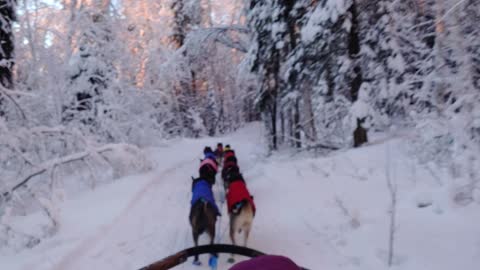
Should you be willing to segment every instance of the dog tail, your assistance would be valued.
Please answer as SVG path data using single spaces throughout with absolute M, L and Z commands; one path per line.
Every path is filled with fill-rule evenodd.
M 203 214 L 205 217 L 208 212 L 208 203 L 207 201 L 203 201 Z

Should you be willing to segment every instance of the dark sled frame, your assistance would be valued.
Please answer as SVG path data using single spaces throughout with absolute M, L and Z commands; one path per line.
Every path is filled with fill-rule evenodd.
M 197 255 L 215 253 L 231 253 L 244 256 L 253 258 L 254 257 L 265 255 L 265 253 L 252 249 L 245 247 L 223 244 L 215 244 L 211 245 L 205 245 L 189 248 L 167 257 L 159 261 L 153 263 L 138 270 L 165 270 L 170 269 L 187 261 L 188 258 Z M 308 270 L 308 269 L 300 267 L 303 270 Z

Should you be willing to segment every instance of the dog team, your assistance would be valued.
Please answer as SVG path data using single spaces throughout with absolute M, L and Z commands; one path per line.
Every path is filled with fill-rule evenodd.
M 224 149 L 222 143 L 218 143 L 216 150 L 214 151 L 209 147 L 204 147 L 204 158 L 200 161 L 199 174 L 197 178 L 192 177 L 192 191 L 191 208 L 189 218 L 192 229 L 192 233 L 195 246 L 198 246 L 198 240 L 200 235 L 205 232 L 210 236 L 210 244 L 214 244 L 217 217 L 221 215 L 213 194 L 213 187 L 216 181 L 216 176 L 219 170 L 219 165 L 222 164 L 221 176 L 225 191 L 229 217 L 230 229 L 230 238 L 233 245 L 237 245 L 236 236 L 243 233 L 243 245 L 246 246 L 256 209 L 253 198 L 248 189 L 245 180 L 240 172 L 237 158 L 233 149 L 227 144 Z M 196 266 L 201 264 L 197 255 L 193 262 Z M 227 262 L 234 263 L 233 253 Z M 211 256 L 217 258 L 217 253 Z

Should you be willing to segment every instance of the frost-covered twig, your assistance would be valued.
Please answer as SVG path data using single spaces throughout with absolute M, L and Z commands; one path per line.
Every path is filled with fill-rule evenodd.
M 87 145 L 88 144 L 83 135 L 77 131 L 73 131 L 69 130 L 63 126 L 48 127 L 46 126 L 37 126 L 39 127 L 34 127 L 28 130 L 34 135 L 45 134 L 49 135 L 50 134 L 69 135 L 75 138 L 75 140 L 80 140 L 83 144 Z
M 390 168 L 391 164 L 390 153 L 390 146 L 388 142 L 386 146 L 387 147 L 386 154 L 386 179 L 391 201 L 390 210 L 390 224 L 389 231 L 388 254 L 388 265 L 390 268 L 393 264 L 394 253 L 394 249 L 396 230 L 396 220 L 397 198 L 397 186 L 396 182 L 392 178 Z
M 247 53 L 248 52 L 248 48 L 243 44 L 237 41 L 233 41 L 230 37 L 228 37 L 225 35 L 218 35 L 215 40 L 220 43 L 226 46 L 237 50 L 238 51 L 245 53 Z
M 34 162 L 29 158 L 25 155 L 16 147 L 15 146 L 6 144 L 5 146 L 14 152 L 26 162 L 24 163 L 26 163 L 32 166 L 35 166 Z
M 323 143 L 315 143 L 317 144 L 307 145 L 304 147 L 306 150 L 319 149 L 325 149 L 334 151 L 337 150 L 341 149 L 341 147 L 332 145 L 328 145 Z M 298 139 L 291 136 L 278 134 L 277 137 L 282 137 L 282 138 L 290 140 L 294 142 L 299 142 L 304 143 L 306 142 L 302 140 L 298 140 Z
M 467 0 L 461 0 L 459 1 L 455 4 L 447 11 L 445 13 L 442 17 L 436 20 L 436 23 L 440 23 L 442 21 L 451 13 L 459 6 L 464 2 Z
M 59 211 L 57 207 L 54 202 L 50 199 L 39 197 L 30 189 L 28 190 L 32 197 L 38 201 L 40 206 L 51 222 L 53 231 L 57 231 L 60 224 Z M 52 194 L 53 197 L 56 194 Z
M 242 34 L 247 34 L 249 30 L 245 27 L 239 26 L 225 26 L 221 27 L 204 28 L 193 31 L 187 36 L 186 46 L 204 46 L 207 40 L 211 40 L 215 42 L 218 42 L 228 47 L 233 48 L 241 52 L 245 53 L 249 50 L 247 44 L 243 44 L 239 41 L 235 41 L 227 35 L 227 32 L 232 31 Z M 190 42 L 190 40 L 196 40 L 200 38 L 200 42 Z
M 353 228 L 358 228 L 360 225 L 360 220 L 359 222 L 358 218 L 354 217 L 346 207 L 341 199 L 337 196 L 335 196 L 335 201 L 337 205 L 345 216 L 350 219 L 350 223 Z
M 333 151 L 341 149 L 340 147 L 327 145 L 320 143 L 315 144 L 306 146 L 307 151 L 308 150 L 315 149 L 324 149 Z
M 250 30 L 249 28 L 242 25 L 227 25 L 223 26 L 220 26 L 208 28 L 205 29 L 224 31 L 236 31 L 240 33 L 247 34 L 251 31 Z
M 0 85 L 0 88 L 1 92 L 2 92 L 9 95 L 13 95 L 29 97 L 35 98 L 39 96 L 25 91 L 16 90 L 12 90 L 4 87 L 5 86 Z
M 23 109 L 11 95 L 12 94 L 17 94 L 16 91 L 12 91 L 0 85 L 0 95 L 2 95 L 8 98 L 17 108 L 20 113 L 22 117 L 22 119 L 26 120 L 27 118 L 25 113 Z M 20 91 L 18 94 L 22 94 Z

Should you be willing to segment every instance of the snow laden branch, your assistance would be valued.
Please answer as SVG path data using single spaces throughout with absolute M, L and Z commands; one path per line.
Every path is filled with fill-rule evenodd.
M 248 28 L 240 26 L 232 26 L 230 27 L 222 27 L 212 28 L 213 31 L 216 32 L 215 37 L 215 41 L 220 43 L 226 46 L 237 50 L 241 52 L 246 53 L 248 52 L 248 43 L 241 40 L 236 40 L 230 35 L 228 35 L 228 32 L 236 32 L 242 34 L 247 34 L 249 33 Z
M 243 53 L 248 53 L 248 42 L 242 39 L 240 35 L 245 35 L 249 33 L 249 29 L 245 27 L 237 25 L 233 25 L 231 26 L 224 26 L 198 29 L 188 34 L 187 41 L 186 45 L 204 45 L 210 42 L 217 42 L 223 45 L 236 50 Z M 196 42 L 189 42 L 189 40 L 192 40 Z
M 285 135 L 280 136 L 285 139 L 287 139 L 293 142 L 300 142 L 304 143 L 304 147 L 302 147 L 306 150 L 324 149 L 326 150 L 333 151 L 341 149 L 341 146 L 337 146 L 330 143 L 328 143 L 330 144 L 318 142 L 320 143 L 309 144 L 305 143 L 301 140 L 299 140 L 291 136 Z
M 102 156 L 103 153 L 108 152 L 126 152 L 133 153 L 138 155 L 141 150 L 136 147 L 132 145 L 124 144 L 109 144 L 98 148 L 92 149 L 85 151 L 72 154 L 62 157 L 49 160 L 37 166 L 33 169 L 26 175 L 21 178 L 19 182 L 7 191 L 2 194 L 6 199 L 8 201 L 12 194 L 17 190 L 22 187 L 27 185 L 30 180 L 37 176 L 49 171 L 58 166 L 59 166 L 76 161 L 84 160 L 88 157 L 102 157 L 103 159 L 109 161 L 106 157 Z
M 24 110 L 19 104 L 14 97 L 15 96 L 26 96 L 33 97 L 35 96 L 31 94 L 26 92 L 18 91 L 14 91 L 6 88 L 0 84 L 0 100 L 2 96 L 6 97 L 7 99 L 11 101 L 18 110 L 20 113 L 22 117 L 22 119 L 26 120 L 26 118 L 27 118 Z
M 7 129 L 5 125 L 2 129 L 3 137 L 1 138 L 0 145 L 6 146 L 10 151 L 5 151 L 1 157 L 4 164 L 11 164 L 4 171 L 6 174 L 4 179 L 4 190 L 0 195 L 4 198 L 4 202 L 11 201 L 13 193 L 23 187 L 27 187 L 30 182 L 37 176 L 50 173 L 46 178 L 50 177 L 52 182 L 54 177 L 54 171 L 60 168 L 64 168 L 68 171 L 68 164 L 78 161 L 82 161 L 90 171 L 93 177 L 96 175 L 93 171 L 94 167 L 103 168 L 108 167 L 119 176 L 127 173 L 126 168 L 138 169 L 143 171 L 149 167 L 148 163 L 143 156 L 142 151 L 133 145 L 125 144 L 109 144 L 102 146 L 94 147 L 92 142 L 79 131 L 75 130 L 69 130 L 61 126 L 57 127 L 37 127 L 29 129 L 19 129 L 14 131 Z M 45 186 L 45 179 L 42 178 L 34 185 L 38 187 Z M 29 144 L 33 141 L 39 142 L 44 147 L 36 147 Z M 17 179 L 12 177 L 14 175 L 23 175 Z M 23 174 L 26 170 L 28 174 Z

